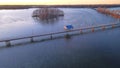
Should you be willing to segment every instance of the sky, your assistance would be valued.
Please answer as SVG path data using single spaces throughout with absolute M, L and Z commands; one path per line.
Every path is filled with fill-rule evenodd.
M 85 4 L 120 4 L 120 0 L 0 0 L 0 5 L 75 5 L 78 4 L 76 5 L 80 4 L 78 5 Z

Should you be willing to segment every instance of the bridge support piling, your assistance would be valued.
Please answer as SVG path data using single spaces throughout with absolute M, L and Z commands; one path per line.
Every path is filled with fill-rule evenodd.
M 112 28 L 116 27 L 114 26 L 116 25 L 112 24 Z
M 34 40 L 32 36 L 30 39 L 30 42 L 34 42 Z
M 51 33 L 50 38 L 51 40 L 53 38 Z
M 10 47 L 11 45 L 10 41 L 5 41 L 7 47 Z
M 102 30 L 105 30 L 105 26 L 102 26 Z
M 67 33 L 65 36 L 66 39 L 70 39 L 72 37 Z
M 92 27 L 92 32 L 94 32 L 94 27 Z
M 81 28 L 80 31 L 81 35 L 83 33 Z

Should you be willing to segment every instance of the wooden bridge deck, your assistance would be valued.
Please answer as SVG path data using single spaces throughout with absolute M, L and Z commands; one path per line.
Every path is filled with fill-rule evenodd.
M 49 36 L 50 39 L 53 39 L 53 36 L 59 34 L 64 34 L 62 33 L 70 34 L 67 32 L 72 32 L 79 31 L 77 32 L 82 33 L 86 30 L 90 30 L 90 32 L 94 32 L 97 28 L 98 29 L 104 30 L 108 28 L 113 28 L 119 26 L 120 26 L 120 23 L 114 23 L 110 24 L 106 24 L 95 26 L 88 27 L 76 29 L 69 30 L 60 32 L 57 32 L 45 34 L 39 35 L 35 35 L 24 37 L 15 38 L 9 39 L 0 40 L 0 42 L 5 42 L 6 46 L 11 46 L 12 45 L 11 42 L 12 41 L 24 39 L 30 39 L 30 42 L 34 42 L 35 41 L 34 38 L 36 37 Z

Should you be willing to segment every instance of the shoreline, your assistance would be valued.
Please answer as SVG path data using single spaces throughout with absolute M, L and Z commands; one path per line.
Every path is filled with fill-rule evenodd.
M 118 4 L 99 4 L 97 5 L 0 5 L 0 9 L 22 9 L 35 8 L 40 8 L 47 7 L 50 8 L 48 7 L 59 8 L 95 8 L 102 7 L 107 8 L 116 7 L 120 7 L 120 5 Z

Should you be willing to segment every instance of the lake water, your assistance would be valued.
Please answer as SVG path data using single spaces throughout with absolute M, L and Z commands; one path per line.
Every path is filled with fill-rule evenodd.
M 52 40 L 39 43 L 34 43 L 8 48 L 1 48 L 0 51 L 0 68 L 120 68 L 120 45 L 120 41 L 119 43 L 120 37 L 120 28 L 116 28 L 116 29 L 109 30 L 92 33 L 90 33 L 83 35 L 77 36 L 73 36 L 71 39 L 67 40 L 63 38 L 61 39 Z M 48 22 L 44 21 L 40 21 L 36 19 L 32 18 L 32 12 L 38 8 L 30 8 L 30 9 L 10 10 L 0 10 L 0 40 L 4 39 L 22 37 L 33 35 L 35 35 L 49 33 L 53 32 L 64 31 L 63 25 L 64 26 L 65 25 L 72 24 L 74 27 L 74 29 L 98 25 L 103 24 L 115 23 L 119 23 L 120 21 L 109 16 L 104 15 L 99 13 L 92 9 L 88 8 L 58 8 L 64 11 L 65 15 L 64 17 Z M 120 9 L 120 8 L 110 8 L 111 10 L 116 9 Z
M 115 23 L 118 22 L 117 20 L 111 17 L 107 16 L 104 15 L 99 13 L 92 9 L 86 8 L 59 8 L 64 11 L 65 15 L 64 17 L 59 19 L 60 20 L 55 20 L 50 22 L 40 21 L 33 18 L 32 17 L 32 12 L 37 9 L 33 8 L 35 9 L 28 9 L 12 10 L 0 10 L 0 39 L 4 39 L 13 38 L 19 37 L 39 34 L 43 34 L 53 32 L 64 31 L 64 30 L 63 26 L 65 25 L 72 24 L 74 27 L 74 29 L 79 28 L 85 27 L 98 25 L 103 24 Z

